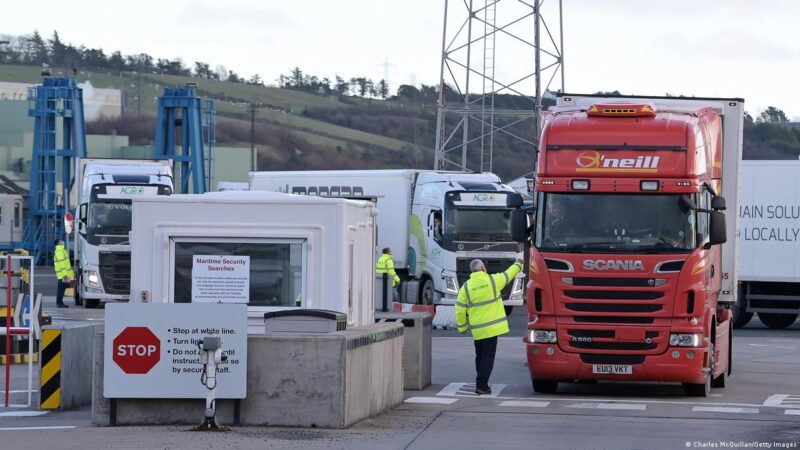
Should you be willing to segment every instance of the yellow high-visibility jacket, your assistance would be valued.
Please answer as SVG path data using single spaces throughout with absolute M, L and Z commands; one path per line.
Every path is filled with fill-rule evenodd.
M 395 287 L 400 282 L 400 278 L 396 273 L 394 269 L 394 264 L 392 256 L 389 254 L 382 254 L 379 258 L 376 263 L 376 273 L 379 274 L 387 273 L 392 279 L 392 286 Z
M 56 277 L 60 282 L 66 275 L 71 279 L 75 279 L 75 274 L 71 266 L 68 253 L 63 244 L 60 244 L 55 247 L 54 260 L 54 268 L 56 272 Z
M 523 268 L 520 262 L 516 262 L 505 271 L 491 275 L 485 272 L 472 272 L 470 278 L 461 286 L 455 306 L 457 327 L 459 332 L 470 330 L 474 340 L 480 340 L 508 333 L 509 329 L 500 293 L 505 286 L 514 279 Z

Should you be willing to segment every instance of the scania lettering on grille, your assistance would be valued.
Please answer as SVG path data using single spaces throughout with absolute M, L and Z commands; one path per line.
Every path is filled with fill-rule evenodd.
M 584 260 L 583 265 L 583 270 L 597 270 L 601 271 L 610 270 L 615 270 L 634 271 L 638 270 L 645 271 L 642 261 L 638 260 Z

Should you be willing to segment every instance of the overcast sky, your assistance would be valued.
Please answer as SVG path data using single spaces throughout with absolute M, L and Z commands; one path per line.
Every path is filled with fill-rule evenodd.
M 127 54 L 145 52 L 157 58 L 182 58 L 188 65 L 198 60 L 226 67 L 248 77 L 257 72 L 269 84 L 296 65 L 313 75 L 382 78 L 387 59 L 393 87 L 412 80 L 435 85 L 439 76 L 444 0 L 143 0 L 118 2 L 76 0 L 30 3 L 10 0 L 3 3 L 1 34 L 27 34 L 37 29 L 47 38 L 57 29 L 64 41 Z M 563 0 L 565 79 L 567 92 L 620 91 L 627 94 L 744 97 L 747 110 L 754 114 L 772 104 L 784 110 L 790 118 L 800 121 L 800 2 L 791 0 L 601 0 Z M 497 38 L 497 71 L 508 75 L 523 74 L 533 66 L 532 58 L 522 54 L 503 55 L 504 40 Z M 557 32 L 556 0 L 544 0 L 545 20 Z M 450 0 L 452 19 L 464 8 L 463 1 Z M 497 4 L 498 23 L 507 4 L 518 4 L 516 0 L 503 0 Z

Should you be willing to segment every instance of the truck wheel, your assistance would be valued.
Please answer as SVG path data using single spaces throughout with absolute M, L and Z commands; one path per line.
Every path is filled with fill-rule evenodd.
M 99 305 L 99 299 L 84 299 L 83 303 L 85 308 L 90 309 L 97 308 Z
M 558 381 L 548 380 L 543 380 L 531 379 L 534 392 L 539 393 L 556 393 L 558 385 Z
M 715 349 L 713 341 L 710 346 L 709 364 L 708 371 L 706 374 L 704 383 L 683 383 L 684 389 L 687 395 L 694 397 L 708 397 L 711 391 L 713 371 L 714 367 Z
M 514 306 L 512 305 L 508 306 L 504 306 L 505 314 L 506 316 L 510 316 L 513 311 Z
M 422 305 L 432 305 L 434 301 L 434 286 L 433 281 L 429 279 L 425 279 L 421 290 L 420 301 Z
M 786 328 L 790 326 L 794 323 L 798 316 L 797 314 L 786 314 L 764 313 L 759 312 L 758 314 L 761 321 L 770 328 L 777 329 L 781 329 Z

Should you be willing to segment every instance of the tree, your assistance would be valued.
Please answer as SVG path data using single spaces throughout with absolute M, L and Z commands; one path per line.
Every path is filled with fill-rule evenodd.
M 114 51 L 110 56 L 108 60 L 108 64 L 110 68 L 116 71 L 121 71 L 125 70 L 125 59 L 122 55 L 120 51 Z
M 229 73 L 228 69 L 223 65 L 217 65 L 214 71 L 216 75 L 216 79 L 225 80 L 227 80 Z
M 53 35 L 49 42 L 50 44 L 52 54 L 51 55 L 51 64 L 54 66 L 61 66 L 64 64 L 66 55 L 66 48 L 65 44 L 61 40 L 59 34 L 55 30 Z
M 31 62 L 36 64 L 49 63 L 50 61 L 47 44 L 36 29 L 33 34 L 28 39 L 28 44 L 30 48 L 30 52 Z
M 84 63 L 88 66 L 94 68 L 106 68 L 108 59 L 102 49 L 91 49 L 81 48 L 82 58 Z
M 298 67 L 294 67 L 296 68 L 292 69 L 289 78 L 289 86 L 296 88 L 301 88 L 304 84 L 304 78 L 302 70 Z
M 263 82 L 259 74 L 254 74 L 248 81 L 249 84 L 256 84 L 261 85 L 264 83 Z
M 195 67 L 194 72 L 196 77 L 201 78 L 212 78 L 212 72 L 208 63 L 200 62 L 195 62 Z
M 230 82 L 239 83 L 243 81 L 243 79 L 237 74 L 233 71 L 232 70 L 228 72 L 228 76 L 226 81 Z
M 350 85 L 347 80 L 344 79 L 337 74 L 335 77 L 335 88 L 336 92 L 340 95 L 346 95 L 350 88 Z
M 788 118 L 783 111 L 773 106 L 770 106 L 760 114 L 759 118 L 759 122 L 767 123 L 788 122 Z
M 375 89 L 378 96 L 379 96 L 383 99 L 387 98 L 389 94 L 389 86 L 385 79 L 381 79 L 377 84 Z

